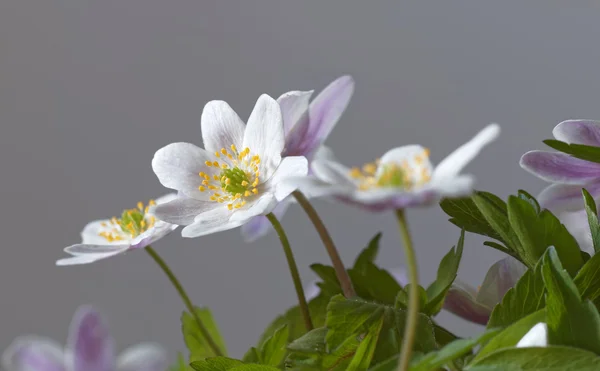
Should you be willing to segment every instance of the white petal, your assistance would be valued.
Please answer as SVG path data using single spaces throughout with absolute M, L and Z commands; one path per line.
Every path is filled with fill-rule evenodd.
M 179 225 L 188 225 L 194 222 L 196 216 L 205 212 L 221 206 L 223 206 L 212 201 L 202 201 L 180 196 L 169 202 L 155 206 L 150 211 L 159 219 L 166 222 Z
M 131 249 L 139 248 L 143 248 L 154 243 L 169 234 L 173 231 L 178 227 L 177 225 L 164 222 L 159 220 L 150 228 L 132 240 L 131 245 Z
M 432 180 L 428 187 L 435 190 L 438 194 L 440 198 L 445 197 L 451 198 L 456 197 L 460 197 L 468 195 L 472 193 L 475 180 L 473 176 L 469 175 L 462 175 L 451 178 L 441 179 Z
M 123 245 L 123 241 L 116 241 L 110 242 L 105 238 L 99 235 L 102 232 L 111 232 L 113 228 L 110 224 L 110 220 L 97 220 L 91 222 L 86 225 L 81 233 L 82 242 L 83 244 L 100 245 Z
M 292 184 L 283 182 L 283 180 L 292 176 L 305 176 L 308 172 L 308 162 L 306 158 L 302 156 L 292 156 L 290 157 L 285 157 L 281 162 L 279 166 L 273 175 L 264 185 L 264 189 L 268 192 L 273 192 L 274 190 L 276 201 L 281 201 L 294 191 L 297 187 Z
M 354 192 L 354 186 L 342 186 L 325 182 L 313 176 L 303 176 L 301 177 L 289 177 L 283 180 L 282 183 L 288 185 L 293 188 L 297 189 L 305 195 L 306 197 L 311 198 L 323 197 L 332 195 L 341 194 L 348 195 Z
M 557 214 L 560 221 L 566 227 L 569 232 L 577 241 L 581 250 L 582 250 L 593 255 L 594 253 L 593 241 L 586 211 L 581 209 L 580 211 L 570 212 L 564 212 Z
M 548 328 L 546 323 L 540 322 L 533 326 L 523 337 L 516 345 L 517 348 L 530 347 L 546 347 L 548 344 Z
M 131 347 L 125 350 L 117 359 L 117 371 L 163 371 L 167 368 L 168 364 L 166 351 L 160 345 L 152 343 L 143 343 Z
M 309 301 L 319 296 L 320 292 L 320 287 L 316 284 L 320 281 L 313 281 L 306 285 L 305 284 L 304 289 L 306 300 Z
M 245 208 L 234 211 L 231 216 L 230 221 L 234 222 L 238 222 L 245 223 L 255 216 L 261 215 L 265 215 L 271 212 L 277 206 L 277 201 L 273 193 L 264 193 L 260 195 L 258 199 L 251 204 Z
M 11 345 L 4 351 L 2 359 L 3 369 L 10 371 L 65 371 L 64 356 L 64 352 L 61 346 L 53 340 L 36 336 L 22 336 L 13 341 Z
M 188 238 L 198 237 L 206 234 L 215 233 L 219 231 L 230 229 L 242 225 L 239 223 L 231 223 L 229 220 L 232 214 L 224 204 L 219 204 L 213 209 L 205 212 L 196 216 L 194 223 L 187 226 L 182 230 L 182 236 Z
M 216 100 L 207 103 L 204 108 L 201 119 L 201 126 L 204 148 L 211 153 L 219 151 L 223 148 L 229 149 L 232 144 L 240 148 L 243 141 L 245 126 L 243 122 L 232 108 L 225 102 Z
M 308 116 L 309 100 L 313 93 L 312 89 L 311 91 L 290 91 L 280 96 L 277 100 L 280 106 L 283 120 L 285 134 L 287 135 L 294 127 L 298 123 L 302 120 L 308 120 Z
M 261 178 L 266 180 L 270 177 L 281 161 L 281 156 L 285 143 L 284 132 L 281 111 L 280 107 L 274 99 L 264 93 L 258 100 L 249 118 L 245 133 L 244 132 L 243 148 L 249 148 L 252 154 L 256 154 L 260 156 L 261 161 L 259 165 Z
M 500 127 L 496 124 L 490 124 L 480 132 L 472 139 L 454 151 L 439 163 L 434 172 L 433 179 L 437 179 L 448 178 L 456 175 L 471 161 L 478 155 L 481 149 L 497 138 L 500 132 Z
M 154 200 L 157 205 L 163 204 L 171 201 L 177 198 L 177 193 L 169 193 L 159 197 Z
M 424 179 L 424 176 L 430 176 L 433 168 L 429 159 L 427 150 L 423 147 L 419 145 L 405 145 L 407 146 L 398 147 L 390 150 L 383 155 L 377 170 L 376 176 L 378 179 L 390 164 L 399 167 L 406 165 L 410 170 L 407 174 L 409 181 L 415 184 L 419 184 L 430 179 Z
M 57 260 L 56 265 L 60 266 L 86 264 L 111 257 L 122 253 L 128 250 L 131 246 L 127 245 L 97 245 L 77 244 L 65 248 L 65 252 L 74 256 L 74 257 Z
M 311 168 L 315 176 L 320 180 L 324 182 L 350 188 L 356 188 L 354 181 L 349 175 L 350 169 L 337 162 L 317 160 L 311 164 Z
M 323 145 L 321 145 L 315 152 L 313 156 L 313 160 L 315 160 L 337 162 L 337 160 L 332 149 L 330 147 Z
M 478 292 L 476 297 L 476 301 L 490 308 L 492 308 L 500 302 L 508 290 L 514 286 L 528 268 L 514 258 L 509 256 L 497 262 L 490 267 Z
M 163 186 L 180 191 L 187 196 L 201 200 L 207 200 L 211 196 L 206 193 L 200 192 L 198 188 L 203 180 L 199 175 L 200 171 L 210 175 L 216 174 L 213 166 L 208 168 L 204 162 L 213 160 L 212 154 L 190 143 L 172 143 L 160 149 L 156 152 L 152 161 L 152 167 L 159 180 Z

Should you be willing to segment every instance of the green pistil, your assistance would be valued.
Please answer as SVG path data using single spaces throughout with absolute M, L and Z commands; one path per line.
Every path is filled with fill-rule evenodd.
M 377 185 L 381 187 L 407 188 L 409 185 L 407 181 L 407 175 L 405 171 L 400 167 L 394 164 L 390 164 L 385 166 L 381 175 L 377 180 Z
M 137 236 L 144 231 L 145 218 L 143 212 L 137 209 L 132 209 L 128 210 L 125 210 L 122 215 L 120 221 L 120 226 L 123 231 L 133 236 Z
M 232 195 L 241 194 L 243 195 L 248 189 L 248 184 L 250 184 L 248 177 L 245 172 L 237 167 L 230 169 L 225 169 L 220 173 L 221 183 L 221 187 L 226 191 Z M 229 184 L 227 184 L 227 179 L 229 180 Z M 246 184 L 245 187 L 242 183 Z

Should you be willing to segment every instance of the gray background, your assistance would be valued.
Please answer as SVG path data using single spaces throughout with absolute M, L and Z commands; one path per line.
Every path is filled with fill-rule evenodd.
M 211 99 L 225 99 L 245 118 L 260 93 L 277 96 L 287 90 L 320 89 L 339 75 L 352 73 L 358 86 L 350 106 L 328 142 L 346 164 L 361 164 L 400 144 L 420 143 L 429 147 L 435 163 L 491 121 L 502 123 L 503 135 L 467 169 L 479 177 L 478 187 L 505 195 L 522 187 L 536 194 L 543 184 L 518 168 L 518 159 L 527 149 L 542 148 L 554 125 L 566 118 L 600 118 L 600 49 L 598 45 L 600 6 L 591 1 L 487 1 L 235 0 L 0 0 L 0 235 L 2 243 L 0 262 L 0 348 L 22 333 L 40 333 L 63 341 L 73 311 L 81 303 L 95 303 L 110 317 L 113 333 L 122 347 L 144 340 L 160 341 L 173 353 L 183 348 L 178 325 L 182 304 L 162 274 L 145 253 L 135 253 L 87 266 L 58 268 L 53 265 L 65 246 L 79 241 L 79 232 L 87 221 L 112 215 L 164 192 L 149 166 L 154 151 L 171 142 L 188 140 L 201 145 L 199 120 L 203 105 Z M 283 254 L 274 234 L 254 244 L 244 244 L 237 230 L 185 241 L 176 232 L 156 246 L 184 282 L 196 303 L 212 307 L 233 356 L 241 356 L 271 318 L 296 302 Z M 390 268 L 404 262 L 393 215 L 373 215 L 343 205 L 317 204 L 348 264 L 376 231 L 385 231 L 380 262 Z M 409 211 L 424 283 L 432 281 L 440 257 L 457 241 L 458 231 L 437 208 Z M 314 261 L 326 262 L 326 252 L 300 209 L 293 209 L 284 218 L 305 282 L 314 278 L 307 266 Z M 460 277 L 478 286 L 489 266 L 501 256 L 482 246 L 479 238 L 468 236 Z M 440 321 L 463 336 L 479 328 L 442 313 Z

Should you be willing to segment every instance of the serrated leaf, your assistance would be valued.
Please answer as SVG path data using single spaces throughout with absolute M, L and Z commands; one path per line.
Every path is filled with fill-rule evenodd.
M 594 250 L 596 254 L 600 251 L 600 224 L 596 204 L 593 198 L 587 190 L 583 189 L 582 191 L 584 199 L 585 204 L 585 208 L 591 233 Z
M 539 204 L 536 199 L 527 192 L 523 190 L 519 190 L 517 194 L 518 197 L 523 200 L 529 203 L 537 214 L 538 213 L 542 210 Z
M 548 293 L 546 301 L 548 332 L 548 336 L 550 344 L 570 346 L 588 350 L 600 354 L 600 315 L 592 303 L 588 300 L 582 301 L 577 288 L 569 276 L 563 269 L 555 249 L 549 248 L 543 259 L 543 277 Z
M 286 345 L 288 341 L 289 333 L 287 326 L 284 326 L 277 330 L 276 330 L 272 337 L 268 338 L 262 346 L 260 352 L 260 363 L 265 365 L 278 366 L 283 362 L 287 353 Z
M 439 265 L 436 280 L 426 289 L 427 297 L 427 302 L 424 307 L 422 307 L 421 312 L 431 316 L 437 314 L 441 309 L 447 292 L 456 278 L 463 251 L 464 239 L 464 228 L 461 232 L 460 237 L 456 246 L 451 248 L 451 250 L 444 256 Z
M 542 141 L 552 148 L 564 153 L 570 154 L 574 157 L 582 159 L 587 161 L 600 163 L 600 147 L 591 146 L 579 144 L 571 144 L 557 140 L 551 139 Z
M 522 371 L 595 371 L 600 369 L 600 358 L 593 353 L 584 350 L 568 347 L 553 346 L 542 348 L 518 348 L 506 349 L 495 352 L 467 366 L 464 370 L 473 371 L 505 371 L 509 370 Z
M 456 198 L 452 199 L 445 199 L 439 204 L 444 212 L 451 217 L 450 222 L 456 225 L 460 228 L 472 233 L 483 235 L 497 240 L 502 241 L 502 238 L 486 220 L 481 213 L 471 198 Z
M 488 328 L 503 327 L 508 326 L 526 316 L 539 310 L 544 307 L 545 301 L 545 288 L 542 276 L 541 262 L 532 269 L 527 270 L 514 287 L 508 290 L 501 302 L 493 310 L 487 325 Z
M 370 262 L 362 262 L 360 270 L 352 269 L 348 270 L 353 286 L 358 296 L 367 300 L 372 300 L 387 304 L 393 304 L 399 292 L 402 291 L 402 288 L 395 278 L 387 271 L 378 267 L 374 264 Z
M 185 310 L 181 315 L 182 332 L 185 343 L 190 353 L 190 362 L 204 359 L 205 358 L 218 356 L 210 346 L 201 331 L 194 317 Z M 221 351 L 223 355 L 226 355 L 226 349 L 224 341 L 209 309 L 205 308 L 195 307 L 195 311 L 214 341 Z
M 505 202 L 498 197 L 490 193 L 478 191 L 472 197 L 473 201 L 487 222 L 497 233 L 501 237 L 500 241 L 511 250 L 514 251 L 521 256 L 523 251 L 518 238 L 514 231 L 513 231 L 508 218 L 508 210 Z
M 231 370 L 238 366 L 243 365 L 241 361 L 225 357 L 216 357 L 212 358 L 208 358 L 204 360 L 196 361 L 192 362 L 190 365 L 194 370 L 199 371 L 226 371 Z
M 587 261 L 578 273 L 574 280 L 576 286 L 581 294 L 582 298 L 594 301 L 600 298 L 600 254 L 596 254 Z
M 278 368 L 270 366 L 253 364 L 247 364 L 239 366 L 230 369 L 230 371 L 280 371 Z
M 318 283 L 321 293 L 330 297 L 337 294 L 342 292 L 341 286 L 337 278 L 334 267 L 316 263 L 318 264 L 312 264 L 310 267 L 317 275 L 323 281 Z
M 367 246 L 359 255 L 355 261 L 353 268 L 358 271 L 362 271 L 365 266 L 369 263 L 374 263 L 378 253 L 379 249 L 379 244 L 382 234 L 383 233 L 377 233 L 371 240 Z

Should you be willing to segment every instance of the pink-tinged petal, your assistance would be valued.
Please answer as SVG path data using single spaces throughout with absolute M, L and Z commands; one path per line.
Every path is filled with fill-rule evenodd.
M 204 147 L 208 152 L 213 153 L 219 151 L 223 148 L 229 149 L 232 144 L 241 150 L 245 127 L 243 122 L 236 113 L 226 102 L 215 100 L 207 103 L 204 108 L 201 118 L 201 128 Z
M 456 279 L 455 282 L 449 290 L 445 299 L 443 307 L 446 310 L 464 319 L 477 324 L 486 325 L 489 319 L 492 309 L 484 305 L 477 302 L 475 298 L 476 290 Z
M 250 243 L 255 241 L 264 236 L 268 233 L 273 230 L 272 225 L 265 216 L 256 216 L 248 222 L 241 227 L 242 236 L 246 242 Z M 290 204 L 291 203 L 289 198 L 286 198 L 277 205 L 273 211 L 272 211 L 280 221 Z
M 155 225 L 132 240 L 130 249 L 135 249 L 144 248 L 152 244 L 166 236 L 175 230 L 178 226 L 174 224 L 167 223 L 159 220 L 155 224 Z
M 314 161 L 311 165 L 312 170 L 315 177 L 324 182 L 343 187 L 347 187 L 351 189 L 356 188 L 355 182 L 350 176 L 350 169 L 339 163 L 331 161 L 320 160 L 318 161 Z
M 72 371 L 114 371 L 115 367 L 115 353 L 113 340 L 109 334 L 107 325 L 103 317 L 95 310 L 87 305 L 78 309 L 71 325 L 68 347 L 72 353 L 73 361 Z
M 414 192 L 409 192 L 398 189 L 391 188 L 387 189 L 381 189 L 354 192 L 351 196 L 339 196 L 338 198 L 343 201 L 363 208 L 370 211 L 379 212 L 402 209 L 410 207 L 417 207 L 429 205 L 439 199 L 439 195 L 434 190 L 426 189 Z
M 166 351 L 160 345 L 151 343 L 142 343 L 126 349 L 119 357 L 117 361 L 117 371 L 163 371 L 167 369 L 168 363 Z
M 548 327 L 546 323 L 540 322 L 533 326 L 523 337 L 516 345 L 517 348 L 532 347 L 544 347 L 548 346 Z
M 536 176 L 546 181 L 567 184 L 585 184 L 595 180 L 600 180 L 600 164 L 587 161 L 573 157 L 567 154 L 558 152 L 536 151 L 530 151 L 522 156 L 520 162 L 521 167 Z
M 284 131 L 287 136 L 294 127 L 298 124 L 302 125 L 301 122 L 308 121 L 309 100 L 313 93 L 313 91 L 291 91 L 284 94 L 277 99 L 281 109 L 284 126 Z M 288 144 L 286 139 L 286 148 Z
M 476 301 L 481 304 L 490 308 L 492 308 L 500 302 L 508 290 L 513 287 L 525 272 L 527 269 L 522 263 L 511 257 L 507 257 L 497 262 L 489 269 L 476 297 Z
M 169 202 L 158 205 L 152 208 L 152 213 L 160 220 L 170 223 L 180 225 L 188 225 L 193 223 L 196 216 L 217 207 L 221 207 L 223 205 L 210 201 L 203 201 L 190 198 L 184 196 L 180 196 Z
M 538 195 L 537 199 L 541 207 L 556 211 L 572 211 L 584 209 L 584 203 L 582 193 L 582 187 L 589 191 L 593 198 L 597 200 L 600 196 L 600 181 L 598 181 L 593 183 L 582 185 L 553 184 L 547 187 Z
M 591 232 L 589 224 L 586 210 L 579 210 L 581 211 L 559 213 L 557 216 L 561 222 L 566 227 L 569 232 L 577 241 L 581 250 L 594 255 L 594 249 Z
M 56 265 L 59 266 L 78 265 L 91 263 L 124 253 L 130 249 L 130 245 L 99 245 L 77 244 L 68 247 L 64 249 L 65 252 L 73 256 L 68 258 L 64 258 L 56 261 Z
M 580 144 L 592 146 L 600 146 L 600 121 L 586 120 L 567 120 L 558 124 L 553 130 L 553 134 L 556 139 L 562 141 L 569 143 Z
M 320 281 L 315 280 L 304 286 L 304 289 L 306 300 L 309 301 L 317 297 L 320 293 L 320 289 L 318 285 L 316 284 Z
M 25 336 L 17 339 L 5 350 L 2 360 L 3 368 L 8 371 L 66 371 L 64 362 L 65 356 L 62 347 L 50 339 L 34 336 Z

